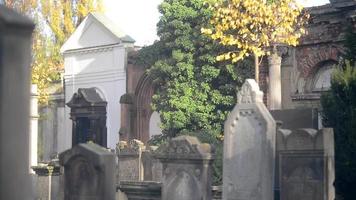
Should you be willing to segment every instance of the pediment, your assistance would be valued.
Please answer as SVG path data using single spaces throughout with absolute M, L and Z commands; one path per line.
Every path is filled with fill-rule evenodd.
M 102 99 L 98 93 L 97 93 L 95 88 L 79 88 L 77 93 L 74 94 L 71 99 L 67 104 L 70 108 L 79 107 L 97 106 L 101 106 L 105 107 L 107 104 L 107 102 Z
M 61 54 L 68 51 L 81 49 L 92 48 L 103 46 L 119 44 L 124 43 L 133 43 L 135 42 L 131 37 L 126 34 L 115 24 L 104 15 L 97 13 L 90 13 L 77 28 L 74 32 L 64 44 L 61 48 Z

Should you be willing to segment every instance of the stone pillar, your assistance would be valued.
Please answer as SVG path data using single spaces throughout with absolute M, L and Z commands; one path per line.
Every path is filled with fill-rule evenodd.
M 276 123 L 263 103 L 263 95 L 254 79 L 247 79 L 239 92 L 237 96 L 237 103 L 225 122 L 224 129 L 223 186 L 223 200 L 227 200 L 231 199 L 238 200 L 273 200 L 274 178 L 275 146 Z
M 268 58 L 269 68 L 269 72 L 268 93 L 268 106 L 269 110 L 278 110 L 282 108 L 282 100 L 281 79 L 281 57 L 276 53 L 272 53 Z
M 37 155 L 38 149 L 37 151 L 38 143 L 38 117 L 39 119 L 38 110 L 38 100 L 37 85 L 32 84 L 34 85 L 31 85 L 30 114 L 30 152 L 30 167 L 35 166 L 37 166 L 37 162 L 38 154 Z M 31 172 L 34 173 L 34 172 L 31 168 Z
M 30 83 L 31 45 L 34 25 L 29 19 L 18 14 L 2 5 L 0 5 L 0 199 L 13 200 L 25 200 L 34 199 L 29 171 L 29 121 Z
M 211 187 L 212 179 L 212 162 L 214 158 L 214 154 L 213 150 L 209 144 L 201 144 L 196 137 L 186 136 L 180 136 L 169 141 L 168 144 L 162 145 L 156 150 L 156 157 L 162 162 L 163 166 L 162 189 L 162 200 L 212 200 L 212 191 Z

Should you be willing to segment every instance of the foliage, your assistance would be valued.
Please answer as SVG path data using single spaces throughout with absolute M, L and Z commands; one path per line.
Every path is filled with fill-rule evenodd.
M 356 189 L 356 67 L 352 67 L 348 61 L 344 67 L 345 68 L 339 68 L 333 73 L 331 83 L 331 91 L 323 95 L 321 99 L 321 103 L 323 108 L 323 122 L 326 127 L 333 127 L 335 136 L 335 160 L 336 174 L 335 185 L 337 194 L 341 196 L 345 200 L 350 200 L 355 198 L 356 194 L 355 187 Z
M 356 33 L 352 31 L 351 25 L 346 32 L 344 43 L 345 51 L 344 59 L 350 61 L 350 62 L 352 66 L 355 62 L 356 60 Z
M 60 74 L 63 70 L 63 62 L 62 57 L 60 54 L 60 48 L 73 32 L 75 29 L 89 12 L 101 10 L 102 0 L 73 0 L 69 1 L 65 0 L 5 0 L 4 4 L 9 7 L 17 10 L 31 17 L 36 23 L 36 29 L 33 38 L 33 52 L 32 75 L 32 83 L 37 84 L 38 88 L 40 104 L 47 103 L 48 97 L 48 93 L 46 90 L 52 82 L 60 80 Z
M 200 29 L 207 25 L 212 13 L 204 4 L 203 0 L 164 0 L 162 4 L 159 6 L 159 10 L 162 15 L 158 24 L 158 35 L 161 40 L 153 44 L 153 48 L 159 49 L 160 56 L 156 57 L 150 61 L 154 65 L 147 71 L 151 76 L 155 78 L 157 89 L 153 98 L 153 109 L 159 112 L 161 117 L 163 132 L 172 136 L 185 129 L 193 132 L 199 130 L 221 130 L 222 124 L 235 101 L 235 86 L 241 84 L 244 77 L 237 73 L 237 68 L 230 64 L 216 62 L 215 57 L 221 50 L 219 46 L 206 36 L 200 34 Z M 249 62 L 247 61 L 241 64 L 241 68 L 249 68 Z M 143 49 L 139 54 L 146 55 Z
M 302 7 L 294 0 L 278 0 L 274 1 L 258 0 L 227 0 L 219 3 L 211 4 L 210 8 L 214 13 L 210 21 L 211 26 L 207 28 L 202 28 L 201 32 L 206 35 L 210 36 L 213 40 L 217 40 L 220 44 L 233 48 L 222 54 L 216 57 L 217 60 L 230 60 L 234 62 L 241 60 L 250 55 L 254 55 L 255 61 L 256 80 L 258 81 L 258 58 L 269 53 L 270 47 L 281 43 L 296 46 L 301 35 L 305 32 L 303 26 L 306 22 L 308 15 L 302 14 Z

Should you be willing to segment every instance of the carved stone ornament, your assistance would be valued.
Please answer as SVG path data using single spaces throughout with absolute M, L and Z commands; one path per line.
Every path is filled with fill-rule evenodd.
M 214 150 L 209 144 L 204 143 L 200 143 L 198 139 L 196 137 L 188 136 L 181 136 L 174 138 L 171 140 L 166 144 L 161 145 L 155 152 L 155 156 L 159 158 L 165 158 L 184 159 L 204 158 L 209 159 L 213 158 Z
M 144 149 L 145 151 L 145 144 L 139 140 L 135 139 L 132 140 L 128 142 L 124 141 L 119 141 L 119 143 L 117 145 L 116 149 L 119 155 L 134 154 L 140 154 Z
M 245 83 L 243 85 L 237 95 L 237 103 L 240 104 L 248 104 L 261 102 L 262 104 L 263 100 L 263 92 L 261 91 L 260 90 L 258 85 L 254 79 L 246 79 Z

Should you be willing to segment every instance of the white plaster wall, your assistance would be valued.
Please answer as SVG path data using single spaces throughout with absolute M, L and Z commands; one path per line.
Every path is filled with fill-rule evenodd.
M 74 52 L 70 54 L 65 54 L 65 102 L 67 103 L 72 97 L 74 93 L 78 91 L 79 88 L 87 88 L 94 87 L 98 89 L 104 96 L 105 101 L 107 101 L 107 143 L 108 147 L 114 149 L 119 138 L 118 134 L 120 126 L 120 105 L 119 101 L 121 96 L 126 92 L 126 75 L 125 71 L 126 55 L 126 50 L 125 46 L 115 46 L 111 47 L 103 47 L 94 51 L 88 52 Z M 65 111 L 65 133 L 59 137 L 58 146 L 60 152 L 71 147 L 72 138 L 72 123 L 70 119 L 70 108 L 66 106 Z

